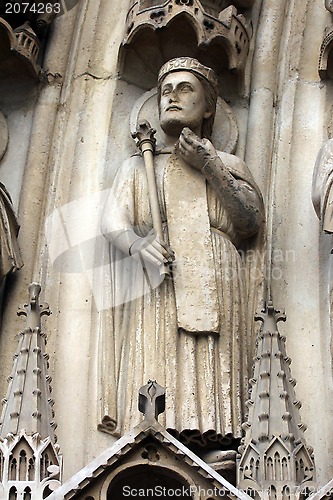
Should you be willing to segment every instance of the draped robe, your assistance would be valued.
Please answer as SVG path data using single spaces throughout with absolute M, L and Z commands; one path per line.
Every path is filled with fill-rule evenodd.
M 20 269 L 23 265 L 23 264 L 17 240 L 19 229 L 19 225 L 12 205 L 12 201 L 10 196 L 4 185 L 0 182 L 0 283 L 2 283 L 4 278 L 10 273 Z
M 246 288 L 244 268 L 237 248 L 241 240 L 255 233 L 258 228 L 242 228 L 241 235 L 233 218 L 224 205 L 220 195 L 208 181 L 205 185 L 216 281 L 216 294 L 219 307 L 219 332 L 198 335 L 178 330 L 174 283 L 171 278 L 154 283 L 154 278 L 148 280 L 153 286 L 147 286 L 146 274 L 139 270 L 141 262 L 123 254 L 117 247 L 114 236 L 133 227 L 138 236 L 145 236 L 152 228 L 147 182 L 143 160 L 140 156 L 133 156 L 119 168 L 110 192 L 102 220 L 102 232 L 110 241 L 110 276 L 112 305 L 104 329 L 109 331 L 108 335 L 104 334 L 103 355 L 103 369 L 109 373 L 105 379 L 106 401 L 105 410 L 113 435 L 122 435 L 139 422 L 141 417 L 137 409 L 138 389 L 151 378 L 166 388 L 166 412 L 159 418 L 164 426 L 186 442 L 192 442 L 204 446 L 209 442 L 219 447 L 229 447 L 233 440 L 241 437 L 241 427 L 249 373 L 246 325 Z M 232 155 L 219 153 L 224 163 L 235 178 L 256 196 L 256 211 L 263 212 L 261 196 L 244 162 Z M 165 189 L 172 188 L 165 185 L 165 174 L 170 154 L 159 154 L 155 158 L 158 195 L 166 242 L 168 242 L 168 225 L 165 202 Z

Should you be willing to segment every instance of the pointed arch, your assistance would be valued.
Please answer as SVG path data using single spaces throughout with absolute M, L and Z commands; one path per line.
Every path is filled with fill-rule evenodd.
M 289 464 L 287 458 L 288 457 L 283 457 L 281 461 L 281 471 L 282 477 L 280 478 L 284 481 L 290 480 L 289 479 Z
M 286 486 L 283 487 L 282 494 L 282 500 L 290 500 L 291 496 L 290 487 L 286 485 Z
M 32 500 L 32 493 L 30 487 L 26 487 L 23 493 L 23 500 Z
M 14 486 L 10 488 L 9 495 L 9 500 L 17 500 L 17 491 L 16 486 L 15 488 Z
M 266 480 L 271 481 L 274 479 L 274 470 L 273 461 L 272 457 L 267 457 L 266 462 Z
M 276 451 L 274 455 L 274 479 L 281 480 L 281 461 L 280 454 Z
M 251 457 L 249 466 L 252 479 L 254 477 L 255 469 L 255 458 L 253 457 Z
M 303 458 L 301 458 L 297 461 L 296 462 L 296 476 L 297 482 L 301 483 L 303 481 L 304 477 L 304 463 Z
M 26 481 L 28 473 L 27 475 L 28 470 L 27 463 L 27 453 L 25 449 L 21 450 L 19 454 L 18 467 L 18 477 L 19 481 Z
M 277 500 L 277 494 L 275 486 L 270 486 L 269 489 L 269 496 L 270 500 Z
M 13 481 L 15 481 L 17 478 L 17 460 L 15 457 L 11 456 L 10 458 L 9 465 L 9 479 Z
M 49 466 L 54 465 L 59 465 L 58 462 L 55 452 L 51 443 L 43 450 L 41 454 L 40 463 L 40 480 L 42 480 L 50 476 L 48 469 Z
M 33 457 L 29 459 L 28 466 L 28 481 L 33 481 L 35 478 L 35 458 L 33 455 Z

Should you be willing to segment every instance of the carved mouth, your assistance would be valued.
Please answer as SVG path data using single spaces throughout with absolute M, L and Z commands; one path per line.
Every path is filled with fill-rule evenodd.
M 170 106 L 169 105 L 166 109 L 166 111 L 181 110 L 182 110 L 182 108 L 178 106 L 174 105 Z

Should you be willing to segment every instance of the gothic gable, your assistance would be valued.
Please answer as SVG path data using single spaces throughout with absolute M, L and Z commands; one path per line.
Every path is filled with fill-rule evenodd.
M 61 487 L 50 495 L 49 500 L 74 499 L 121 498 L 129 496 L 133 487 L 135 496 L 144 496 L 148 488 L 156 493 L 156 498 L 163 488 L 177 490 L 178 498 L 194 498 L 199 491 L 203 499 L 236 498 L 248 500 L 249 496 L 239 491 L 181 443 L 167 432 L 164 427 L 157 422 L 151 423 L 145 421 L 124 436 L 92 462 L 76 474 Z

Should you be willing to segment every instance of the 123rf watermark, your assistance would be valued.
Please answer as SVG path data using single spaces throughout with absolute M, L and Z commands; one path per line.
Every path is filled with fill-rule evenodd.
M 0 16 L 3 15 L 7 16 L 15 14 L 25 16 L 34 15 L 51 15 L 60 16 L 66 13 L 78 4 L 79 0 L 29 0 L 31 1 L 23 0 L 2 0 L 0 3 Z

